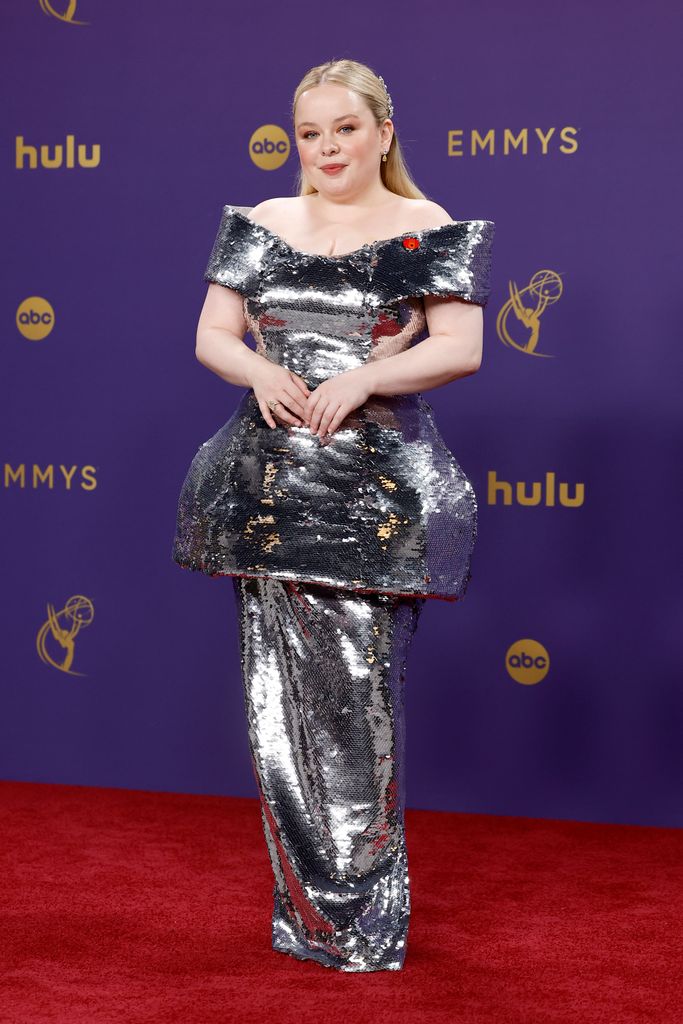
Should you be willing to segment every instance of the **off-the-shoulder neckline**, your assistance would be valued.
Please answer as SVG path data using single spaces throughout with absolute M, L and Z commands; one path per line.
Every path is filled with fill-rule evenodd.
M 363 245 L 346 253 L 330 255 L 306 252 L 293 246 L 277 233 L 252 219 L 231 204 L 225 204 L 224 209 L 229 211 L 232 215 L 245 221 L 254 228 L 264 233 L 277 241 L 289 251 L 297 256 L 322 260 L 338 261 L 370 251 L 391 243 L 399 242 L 407 238 L 417 237 L 418 239 L 437 237 L 458 226 L 465 224 L 486 224 L 491 222 L 482 220 L 454 221 L 436 227 L 404 232 L 386 239 L 380 239 Z

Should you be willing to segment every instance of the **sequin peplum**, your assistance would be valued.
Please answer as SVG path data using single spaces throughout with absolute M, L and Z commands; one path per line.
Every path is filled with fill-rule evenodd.
M 267 426 L 250 388 L 226 423 L 197 449 L 180 493 L 172 558 L 181 566 L 208 574 L 271 578 L 320 584 L 355 591 L 454 599 L 463 596 L 470 578 L 470 563 L 477 530 L 477 504 L 473 487 L 439 432 L 431 407 L 420 394 L 373 396 L 325 439 L 312 435 L 307 427 Z M 428 336 L 423 295 L 452 296 L 485 307 L 490 291 L 489 277 L 494 224 L 486 220 L 460 221 L 371 243 L 338 257 L 304 253 L 246 215 L 252 207 L 225 206 L 203 280 L 233 289 L 243 296 L 245 317 L 257 351 L 301 376 L 311 390 L 328 377 L 408 349 Z

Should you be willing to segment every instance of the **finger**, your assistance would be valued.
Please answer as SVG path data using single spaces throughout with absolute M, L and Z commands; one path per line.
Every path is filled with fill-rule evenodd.
M 306 403 L 300 396 L 295 398 L 288 394 L 280 401 L 284 401 L 284 407 L 282 403 L 278 408 L 280 410 L 284 408 L 302 423 L 306 420 Z
M 308 392 L 308 387 L 303 379 L 297 374 L 293 371 L 290 370 L 289 373 L 291 381 L 295 384 L 298 388 L 306 393 Z
M 321 421 L 321 427 L 318 431 L 319 436 L 325 437 L 332 422 L 332 417 L 333 415 L 329 408 L 325 411 L 325 415 Z
M 322 417 L 319 432 L 319 436 L 323 436 L 327 433 L 329 425 L 336 411 L 337 411 L 331 402 L 327 407 Z
M 293 374 L 292 379 L 293 382 L 302 393 L 306 397 L 310 392 L 308 387 L 303 379 Z
M 310 415 L 309 426 L 310 431 L 315 434 L 317 432 L 325 407 L 325 403 L 319 399 Z
M 275 403 L 275 408 L 271 410 L 275 418 L 287 423 L 296 423 L 296 425 L 301 425 L 301 421 L 282 399 L 270 399 Z
M 328 434 L 333 434 L 344 419 L 346 415 L 346 410 L 344 406 L 340 406 L 330 422 L 328 428 Z
M 310 415 L 312 415 L 318 407 L 321 402 L 330 401 L 325 396 L 324 392 L 320 392 L 319 390 L 314 390 L 308 397 L 306 401 L 306 408 Z
M 302 421 L 280 405 L 278 408 L 278 412 L 275 414 L 277 418 L 292 425 L 302 426 Z
M 294 412 L 304 419 L 306 412 L 305 398 L 299 393 L 294 394 L 286 389 L 282 400 L 285 401 L 286 406 L 293 412 Z
M 264 419 L 271 428 L 277 427 L 277 425 L 269 411 L 267 405 L 263 401 L 259 400 L 258 404 Z

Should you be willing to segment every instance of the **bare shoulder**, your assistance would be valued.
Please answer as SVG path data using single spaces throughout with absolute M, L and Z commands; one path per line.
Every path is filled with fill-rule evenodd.
M 256 223 L 270 229 L 276 228 L 279 221 L 292 201 L 290 197 L 277 197 L 264 200 L 249 211 L 248 217 Z
M 448 211 L 434 201 L 397 196 L 394 204 L 383 210 L 384 216 L 374 224 L 376 237 L 387 237 L 406 232 L 426 230 L 443 226 L 454 222 Z M 311 196 L 295 196 L 270 198 L 251 208 L 248 215 L 252 221 L 277 234 L 286 234 L 293 224 L 310 225 Z
M 406 219 L 412 224 L 407 230 L 420 230 L 440 227 L 454 222 L 454 218 L 444 208 L 434 201 L 423 199 L 411 199 L 405 198 Z

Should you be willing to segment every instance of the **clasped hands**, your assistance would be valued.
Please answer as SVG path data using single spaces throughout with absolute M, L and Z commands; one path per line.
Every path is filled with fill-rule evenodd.
M 307 425 L 311 433 L 322 437 L 335 431 L 346 416 L 364 403 L 372 392 L 368 366 L 359 367 L 328 378 L 311 391 L 299 375 L 278 364 L 265 361 L 267 365 L 259 368 L 250 381 L 263 417 L 271 428 L 284 424 L 299 426 Z M 270 405 L 278 403 L 273 411 Z

